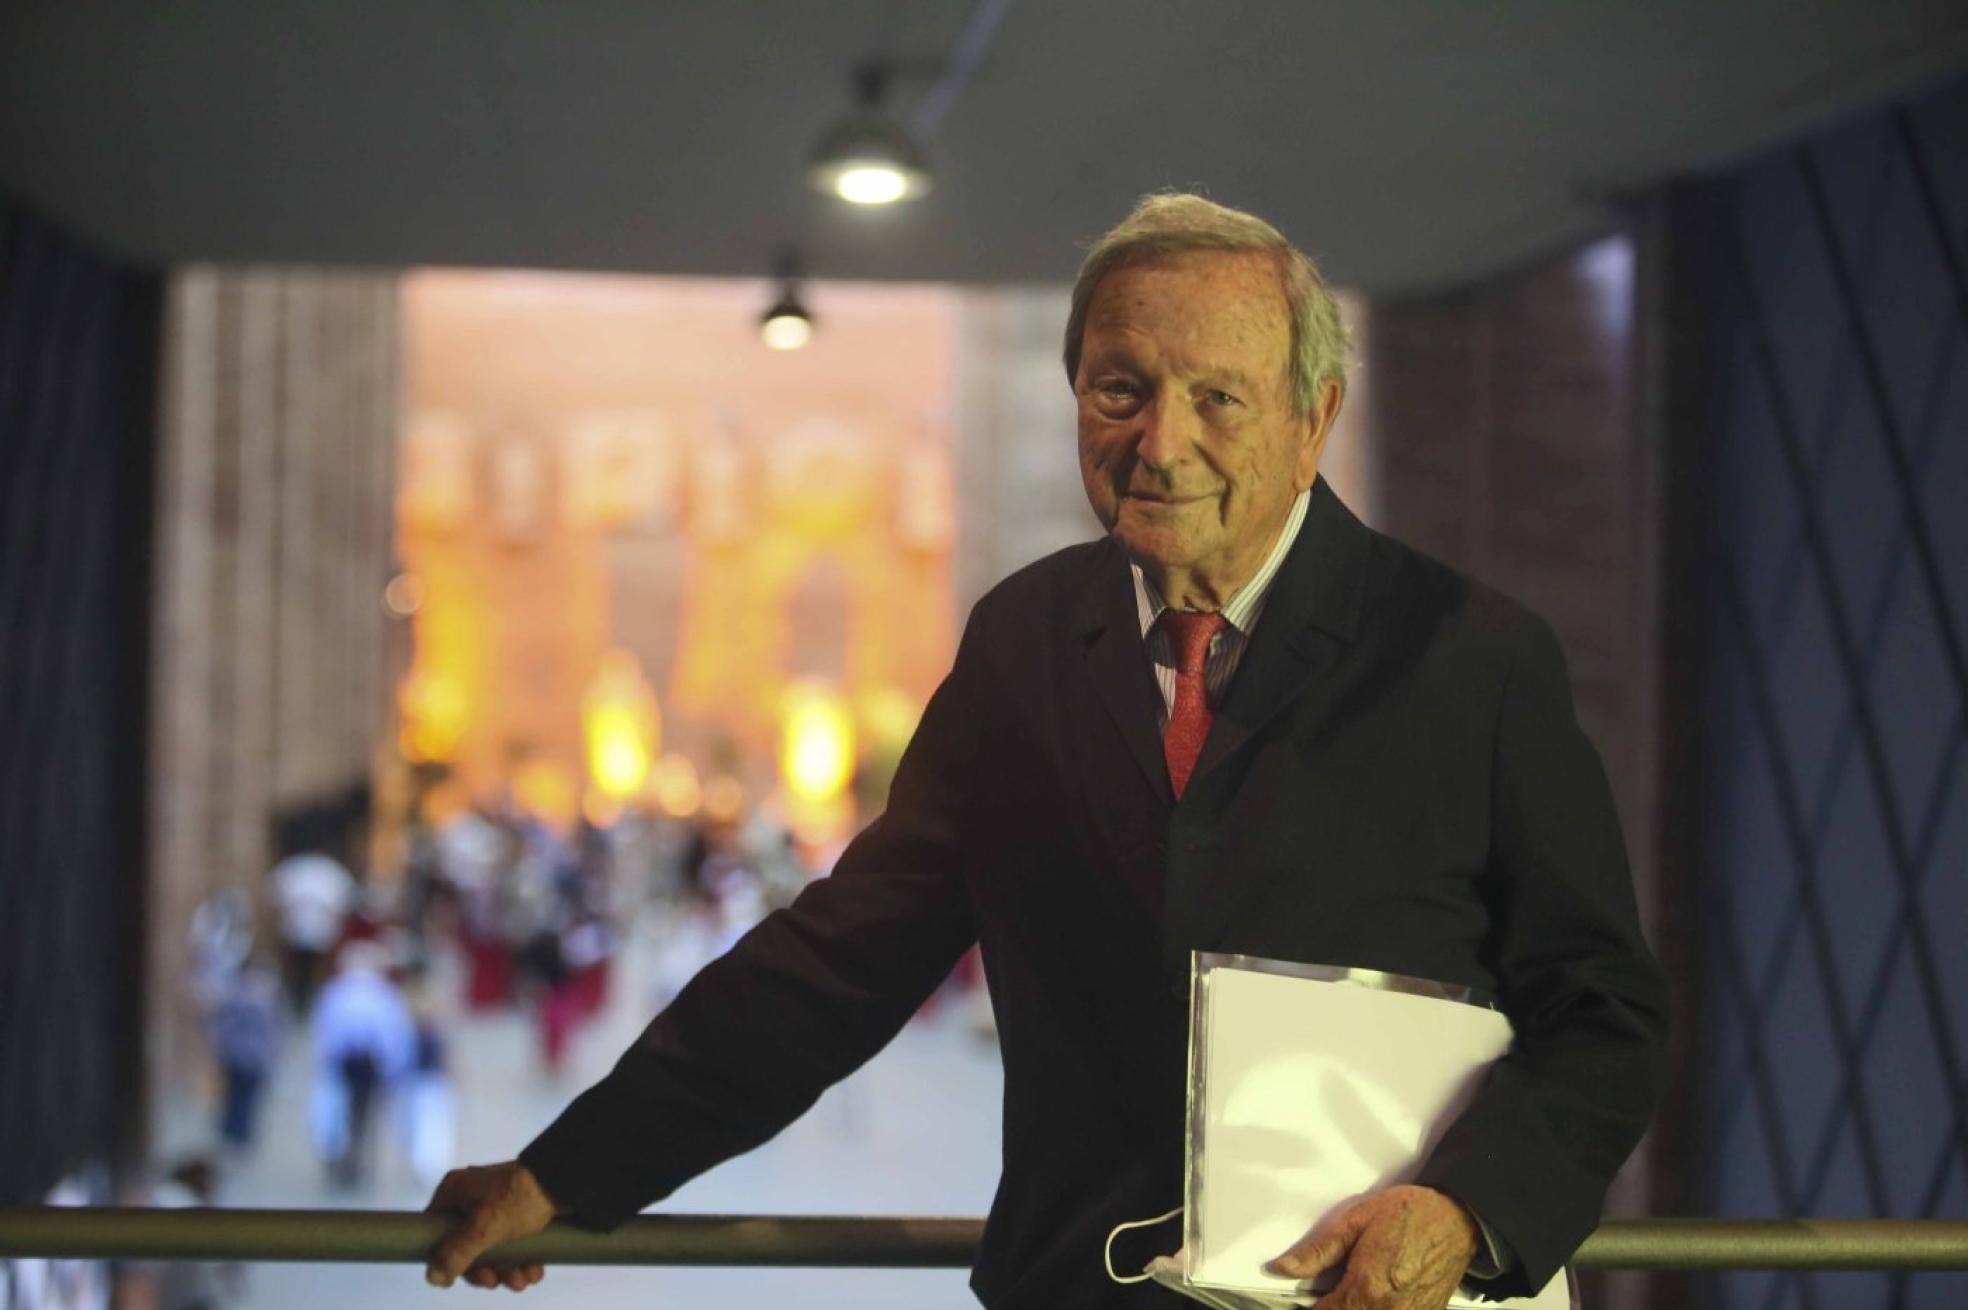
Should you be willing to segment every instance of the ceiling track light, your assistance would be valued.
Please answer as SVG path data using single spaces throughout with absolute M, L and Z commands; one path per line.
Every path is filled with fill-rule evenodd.
M 800 262 L 796 252 L 786 251 L 776 264 L 780 287 L 778 296 L 762 315 L 760 322 L 761 337 L 767 347 L 776 351 L 791 351 L 801 349 L 810 342 L 813 332 L 813 318 L 800 295 Z
M 808 170 L 809 182 L 821 192 L 863 206 L 879 206 L 919 197 L 930 189 L 931 177 L 925 151 L 907 128 L 884 113 L 883 106 L 894 69 L 888 64 L 866 63 L 854 70 L 856 108 L 821 137 Z

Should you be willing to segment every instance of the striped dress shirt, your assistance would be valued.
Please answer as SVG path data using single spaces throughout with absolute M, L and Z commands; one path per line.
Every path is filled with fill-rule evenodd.
M 1206 693 L 1213 710 L 1238 666 L 1266 602 L 1272 581 L 1294 542 L 1305 517 L 1310 492 L 1297 495 L 1275 544 L 1257 572 L 1231 596 L 1222 611 L 1227 623 L 1212 640 L 1205 667 Z M 1157 726 L 1164 729 L 1174 704 L 1177 671 L 1168 634 L 1155 624 L 1167 605 L 1158 589 L 1137 564 L 1131 564 L 1139 620 L 1147 654 L 1161 694 L 1161 710 Z

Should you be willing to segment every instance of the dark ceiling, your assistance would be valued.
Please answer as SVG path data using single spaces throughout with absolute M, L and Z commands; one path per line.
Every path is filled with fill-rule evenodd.
M 736 0 L 690 4 L 645 0 L 9 0 L 0 11 L 0 183 L 118 251 L 144 259 L 529 266 L 757 276 L 791 242 L 818 276 L 1027 283 L 1070 278 L 1080 241 L 1110 225 L 1143 190 L 1191 184 L 1274 219 L 1346 285 L 1385 293 L 1455 283 L 1605 228 L 1615 195 L 1667 176 L 1712 166 L 1968 64 L 1968 6 L 1957 0 L 1389 0 L 1342 2 L 1008 0 Z M 852 211 L 806 192 L 801 170 L 816 136 L 849 105 L 849 67 L 873 56 L 901 61 L 892 103 L 906 117 L 954 90 L 930 143 L 938 188 L 924 201 L 889 212 Z M 987 39 L 968 79 L 938 76 L 965 29 Z

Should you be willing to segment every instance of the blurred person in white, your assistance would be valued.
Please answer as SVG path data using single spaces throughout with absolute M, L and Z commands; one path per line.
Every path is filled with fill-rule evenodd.
M 417 1025 L 401 992 L 387 975 L 388 954 L 377 942 L 359 941 L 347 945 L 338 956 L 338 974 L 321 989 L 309 1021 L 315 1079 L 309 1112 L 316 1151 L 326 1167 L 331 1187 L 352 1191 L 365 1181 L 370 1129 L 380 1103 L 403 1082 L 416 1063 Z
M 305 1014 L 313 1000 L 325 966 L 341 939 L 348 916 L 355 903 L 358 885 L 346 865 L 329 853 L 324 843 L 304 837 L 274 867 L 269 876 L 281 936 L 282 972 L 289 1000 L 297 1014 Z

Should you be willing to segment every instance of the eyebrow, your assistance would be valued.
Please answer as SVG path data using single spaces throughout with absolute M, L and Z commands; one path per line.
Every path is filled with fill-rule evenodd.
M 1142 371 L 1139 363 L 1132 352 L 1123 347 L 1114 347 L 1107 349 L 1088 352 L 1083 362 L 1090 368 L 1118 369 L 1135 372 Z
M 1210 365 L 1200 370 L 1197 381 L 1192 389 L 1224 386 L 1246 396 L 1258 394 L 1260 389 L 1252 378 L 1236 368 Z M 1115 346 L 1103 351 L 1090 351 L 1083 360 L 1083 366 L 1090 372 L 1105 370 L 1138 373 L 1144 371 L 1135 354 L 1124 346 Z
M 1205 386 L 1220 382 L 1239 392 L 1250 394 L 1256 390 L 1254 382 L 1239 370 L 1219 367 L 1204 369 L 1201 376 L 1205 380 L 1200 384 Z

